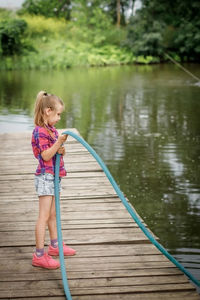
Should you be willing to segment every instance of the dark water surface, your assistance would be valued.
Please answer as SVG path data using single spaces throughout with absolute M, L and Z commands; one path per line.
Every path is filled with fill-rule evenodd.
M 35 96 L 39 90 L 46 90 L 63 98 L 67 109 L 58 125 L 59 128 L 76 127 L 82 135 L 95 149 L 105 162 L 122 190 L 133 204 L 137 211 L 153 231 L 160 239 L 161 243 L 195 276 L 200 280 L 200 86 L 196 85 L 194 80 L 181 70 L 172 65 L 159 65 L 157 66 L 128 66 L 107 68 L 77 69 L 62 71 L 22 71 L 2 72 L 0 76 L 0 126 L 1 132 L 12 132 L 29 130 L 33 128 L 32 119 Z M 200 77 L 200 65 L 184 65 L 192 72 Z

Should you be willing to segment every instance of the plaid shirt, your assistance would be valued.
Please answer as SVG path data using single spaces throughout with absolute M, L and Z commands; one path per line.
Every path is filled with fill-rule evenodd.
M 35 175 L 38 175 L 46 173 L 50 173 L 54 175 L 55 175 L 55 167 L 56 155 L 53 156 L 49 161 L 45 161 L 42 159 L 41 152 L 51 147 L 56 141 L 58 137 L 58 133 L 55 127 L 47 126 L 48 130 L 44 127 L 36 126 L 32 134 L 32 140 L 31 142 L 34 156 L 38 159 L 39 163 L 38 167 L 37 167 Z M 64 167 L 64 165 L 63 156 L 61 155 L 59 176 L 62 177 L 66 175 L 66 171 Z M 52 133 L 52 137 L 50 134 L 47 130 L 51 131 Z M 56 137 L 54 139 L 53 136 L 54 136 Z

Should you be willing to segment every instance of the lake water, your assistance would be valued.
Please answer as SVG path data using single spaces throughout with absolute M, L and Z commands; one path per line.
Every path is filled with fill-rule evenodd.
M 162 245 L 168 249 L 193 275 L 200 280 L 200 86 L 196 85 L 194 80 L 181 70 L 172 65 L 157 65 L 153 66 L 133 66 L 81 69 L 71 69 L 64 71 L 19 71 L 1 72 L 0 79 L 0 126 L 1 132 L 12 132 L 33 130 L 33 110 L 36 93 L 41 89 L 60 96 L 64 101 L 66 106 L 66 111 L 57 127 L 62 128 L 76 127 L 87 142 L 91 144 L 107 165 L 122 190 L 151 229 L 160 239 Z M 200 65 L 186 65 L 186 67 L 200 78 Z

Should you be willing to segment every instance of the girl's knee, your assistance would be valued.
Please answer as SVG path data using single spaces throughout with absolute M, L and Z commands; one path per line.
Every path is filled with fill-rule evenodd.
M 56 212 L 55 211 L 51 212 L 51 213 L 49 217 L 49 221 L 56 220 Z
M 48 214 L 40 214 L 38 220 L 39 222 L 46 223 L 47 224 L 50 217 L 50 215 Z

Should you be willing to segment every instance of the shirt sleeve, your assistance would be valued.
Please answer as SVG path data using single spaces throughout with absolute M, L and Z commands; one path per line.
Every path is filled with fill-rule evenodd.
M 50 147 L 49 142 L 49 136 L 47 132 L 44 128 L 43 129 L 42 127 L 38 129 L 38 133 L 37 138 L 38 139 L 37 144 L 40 151 L 40 153 L 45 150 L 49 148 Z

